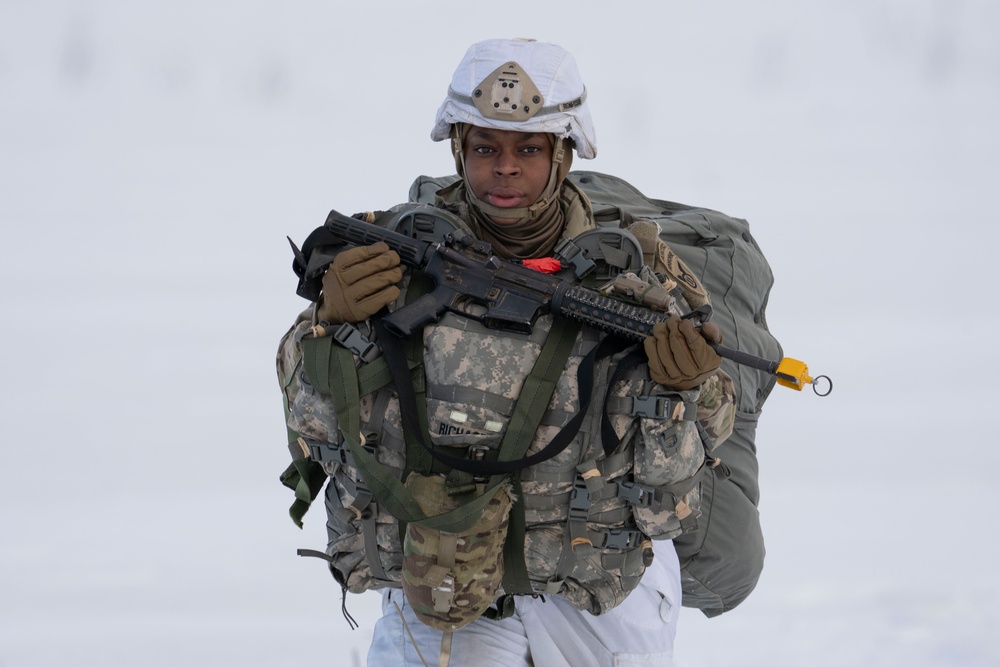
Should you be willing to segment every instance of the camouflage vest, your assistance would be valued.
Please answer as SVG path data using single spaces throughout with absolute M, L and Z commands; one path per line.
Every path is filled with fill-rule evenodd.
M 279 374 L 286 395 L 291 447 L 297 460 L 282 479 L 297 492 L 300 514 L 328 476 L 325 494 L 329 543 L 324 555 L 336 580 L 349 592 L 402 586 L 421 619 L 442 629 L 455 629 L 479 616 L 500 594 L 559 594 L 577 607 L 598 615 L 618 605 L 636 585 L 652 556 L 651 539 L 672 539 L 695 528 L 700 506 L 700 482 L 706 466 L 706 441 L 724 439 L 731 431 L 731 381 L 721 373 L 693 391 L 671 391 L 650 381 L 644 363 L 622 363 L 629 351 L 618 351 L 595 362 L 590 403 L 570 444 L 555 457 L 510 475 L 479 479 L 447 469 L 407 442 L 400 401 L 381 358 L 355 343 L 353 353 L 345 357 L 346 336 L 323 335 L 305 320 L 287 334 L 278 357 Z M 543 316 L 529 335 L 496 331 L 449 313 L 416 340 L 406 342 L 407 363 L 420 404 L 421 429 L 435 449 L 471 459 L 496 459 L 512 439 L 527 456 L 543 450 L 582 409 L 578 370 L 603 334 Z M 387 472 L 406 499 L 415 499 L 420 511 L 413 513 L 368 478 Z M 421 517 L 449 517 L 474 504 L 476 508 L 442 530 L 440 524 Z M 356 426 L 346 428 L 344 405 L 357 396 Z M 690 307 L 678 288 L 669 309 L 685 313 Z M 369 341 L 378 337 L 364 323 L 352 334 Z M 607 456 L 602 442 L 611 437 L 621 444 Z M 338 399 L 339 386 L 356 384 L 351 393 Z M 552 338 L 562 338 L 561 353 L 552 353 Z M 356 428 L 361 438 L 344 437 Z M 532 382 L 549 388 L 541 394 Z

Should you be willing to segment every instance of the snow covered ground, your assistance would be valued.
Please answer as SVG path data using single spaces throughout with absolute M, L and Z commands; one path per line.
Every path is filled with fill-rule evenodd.
M 837 382 L 830 398 L 775 390 L 758 434 L 767 565 L 757 591 L 739 609 L 711 621 L 685 609 L 676 648 L 678 666 L 1000 666 L 1000 550 L 997 434 L 997 264 L 1000 169 L 1000 7 L 989 0 L 830 0 L 508 3 L 492 8 L 435 1 L 377 3 L 76 0 L 0 1 L 0 334 L 4 356 L 0 403 L 0 667 L 362 664 L 377 607 L 373 596 L 351 596 L 348 606 L 362 628 L 352 632 L 341 616 L 339 592 L 321 563 L 295 557 L 296 547 L 320 547 L 325 541 L 322 517 L 314 511 L 301 532 L 286 517 L 290 496 L 276 481 L 287 460 L 272 359 L 277 340 L 299 308 L 285 235 L 301 240 L 333 208 L 349 213 L 399 202 L 414 175 L 451 173 L 447 147 L 428 140 L 433 114 L 468 43 L 490 36 L 534 36 L 573 50 L 588 85 L 601 155 L 576 167 L 617 173 L 653 196 L 716 208 L 748 219 L 777 276 L 767 316 L 786 351 Z

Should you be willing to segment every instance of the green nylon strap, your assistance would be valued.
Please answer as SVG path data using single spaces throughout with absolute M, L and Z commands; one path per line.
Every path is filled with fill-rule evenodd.
M 565 368 L 580 329 L 579 323 L 565 318 L 555 318 L 550 332 L 532 370 L 524 383 L 500 449 L 500 460 L 515 460 L 525 455 L 555 391 L 558 380 Z M 516 474 L 512 478 L 515 501 L 510 514 L 507 538 L 504 545 L 504 569 L 503 586 L 505 592 L 515 594 L 530 594 L 534 592 L 529 578 L 524 555 L 524 546 L 526 527 L 524 500 L 520 482 L 520 474 Z
M 298 365 L 285 381 L 282 391 L 283 406 L 289 450 L 292 454 L 294 460 L 279 477 L 280 483 L 294 491 L 295 499 L 289 509 L 289 514 L 293 521 L 299 528 L 303 528 L 303 518 L 312 503 L 322 490 L 327 478 L 326 474 L 321 465 L 305 457 L 298 444 L 299 434 L 287 426 L 290 415 L 287 390 L 296 374 Z
M 360 444 L 360 399 L 353 353 L 336 345 L 332 347 L 331 364 L 340 371 L 335 378 L 331 377 L 331 393 L 340 429 L 364 481 L 383 507 L 399 520 L 447 532 L 460 532 L 466 530 L 476 522 L 491 499 L 495 490 L 504 482 L 503 477 L 492 481 L 483 494 L 464 505 L 442 515 L 428 517 L 420 509 L 412 494 L 395 475 Z
M 302 340 L 303 353 L 303 366 L 307 378 L 317 391 L 326 395 L 331 395 L 330 380 L 330 373 L 337 370 L 331 361 L 333 347 L 340 347 L 332 336 L 306 337 Z M 367 395 L 390 383 L 392 378 L 384 357 L 379 357 L 356 370 L 360 396 Z M 408 354 L 408 364 L 411 371 L 421 364 L 421 360 L 411 360 Z
M 426 380 L 423 363 L 423 338 L 421 329 L 420 335 L 416 335 L 402 342 L 407 365 L 414 369 L 410 376 L 417 407 L 416 418 L 420 433 L 429 433 L 426 404 Z M 427 475 L 431 474 L 434 463 L 433 456 L 422 447 L 416 439 L 415 434 L 404 428 L 403 434 L 406 445 L 406 459 L 403 479 L 412 472 L 416 472 Z M 400 410 L 405 408 L 400 404 Z
M 358 382 L 359 388 L 359 394 L 363 396 L 370 394 L 378 389 L 391 383 L 392 377 L 384 358 L 380 356 L 373 361 L 357 369 Z M 415 368 L 415 363 L 409 366 L 411 371 Z
M 534 593 L 528 572 L 524 554 L 524 547 L 526 535 L 526 523 L 524 497 L 520 482 L 520 475 L 516 474 L 512 479 L 514 502 L 510 511 L 507 536 L 503 548 L 504 572 L 502 582 L 504 591 L 510 594 L 529 595 Z
M 558 382 L 565 368 L 580 329 L 580 323 L 566 318 L 555 318 L 550 332 L 531 371 L 524 382 L 500 448 L 498 459 L 508 461 L 516 460 L 524 457 L 541 420 L 550 403 Z
M 419 332 L 401 342 L 408 366 L 419 369 L 417 374 L 411 374 L 413 390 L 417 406 L 416 419 L 421 433 L 428 433 L 426 406 L 426 381 L 423 364 L 423 327 Z M 403 433 L 406 446 L 406 455 L 403 476 L 404 481 L 412 471 L 427 475 L 431 474 L 434 463 L 432 456 L 417 442 L 415 434 L 404 428 Z M 427 274 L 415 270 L 411 274 L 405 297 L 406 305 L 432 291 L 435 283 Z M 405 530 L 405 526 L 401 524 L 400 531 Z M 401 404 L 400 409 L 404 409 Z
M 330 395 L 331 391 L 330 383 L 331 359 L 336 340 L 331 336 L 303 338 L 302 343 L 303 353 L 302 357 L 303 369 L 308 380 L 316 390 L 325 395 Z
M 304 525 L 302 520 L 312 503 L 321 491 L 327 476 L 321 465 L 309 459 L 293 461 L 280 478 L 283 484 L 294 491 L 295 499 L 288 511 L 293 521 L 300 529 Z M 332 336 L 304 338 L 302 342 L 302 367 L 307 379 L 317 391 L 326 395 L 331 393 L 330 380 L 338 370 L 334 368 L 333 349 L 340 347 Z M 390 382 L 392 378 L 383 359 L 379 358 L 358 371 L 358 383 L 365 395 Z M 296 449 L 299 434 L 286 427 L 290 451 Z M 289 409 L 286 396 L 284 400 L 286 424 L 289 416 Z
M 318 496 L 327 480 L 326 472 L 321 465 L 309 459 L 304 458 L 293 461 L 280 476 L 281 483 L 295 492 L 295 499 L 289 510 L 289 515 L 299 528 L 303 527 L 302 519 L 313 501 Z

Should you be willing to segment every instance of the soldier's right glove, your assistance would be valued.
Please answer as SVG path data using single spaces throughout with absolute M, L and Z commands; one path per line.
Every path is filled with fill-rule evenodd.
M 654 327 L 651 335 L 644 340 L 644 344 L 651 376 L 654 381 L 667 387 L 679 390 L 691 389 L 701 384 L 721 366 L 721 358 L 709 345 L 704 336 L 696 330 L 691 321 L 672 316 L 668 321 L 657 323 Z M 706 333 L 714 338 L 717 331 L 711 329 Z
M 371 245 L 347 249 L 336 256 L 323 277 L 322 301 L 318 309 L 318 319 L 333 324 L 362 322 L 399 297 L 400 291 L 396 285 L 402 278 L 399 255 L 382 242 Z

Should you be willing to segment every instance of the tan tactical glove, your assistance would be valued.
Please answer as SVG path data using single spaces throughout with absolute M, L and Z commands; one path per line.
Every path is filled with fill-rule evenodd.
M 716 326 L 709 327 L 704 336 L 697 331 L 691 321 L 673 317 L 668 320 L 655 325 L 652 334 L 644 340 L 644 346 L 648 360 L 650 374 L 653 380 L 667 387 L 679 390 L 687 390 L 699 385 L 718 369 L 721 363 L 721 358 L 708 344 L 706 336 L 715 342 L 721 342 L 721 334 Z
M 337 255 L 323 276 L 323 295 L 318 311 L 318 319 L 333 324 L 356 323 L 366 319 L 399 297 L 401 291 L 395 284 L 402 279 L 399 256 L 382 241 L 373 245 L 350 248 Z

